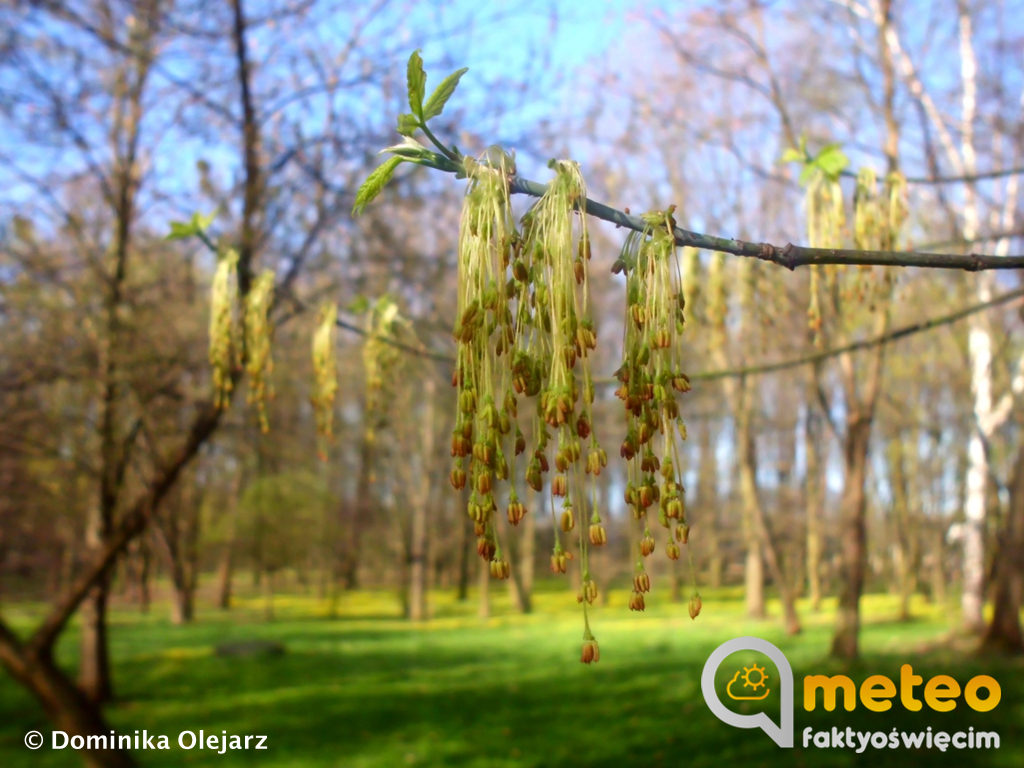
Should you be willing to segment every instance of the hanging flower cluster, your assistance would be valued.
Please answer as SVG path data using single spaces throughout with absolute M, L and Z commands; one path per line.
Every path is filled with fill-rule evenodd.
M 535 491 L 550 493 L 555 536 L 550 568 L 556 573 L 566 573 L 571 556 L 568 538 L 574 536 L 578 548 L 585 629 L 582 661 L 591 663 L 600 657 L 586 611 L 599 594 L 589 563 L 589 548 L 606 544 L 607 534 L 597 502 L 596 479 L 607 465 L 607 455 L 593 431 L 594 382 L 589 360 L 598 340 L 589 311 L 590 240 L 585 217 L 579 213 L 587 194 L 577 163 L 553 160 L 554 179 L 543 196 L 516 224 L 509 205 L 508 180 L 513 170 L 511 157 L 492 149 L 484 162 L 466 161 L 469 188 L 463 206 L 459 243 L 458 318 L 454 330 L 459 350 L 452 384 L 458 388 L 458 409 L 451 444 L 451 483 L 457 490 L 469 486 L 468 512 L 476 527 L 478 554 L 489 561 L 492 577 L 507 578 L 511 569 L 502 554 L 497 525 L 499 482 L 508 484 L 506 518 L 516 526 L 527 512 L 516 491 L 517 477 Z M 680 365 L 678 339 L 683 327 L 683 301 L 670 211 L 652 215 L 649 231 L 630 236 L 617 267 L 627 273 L 628 310 L 625 360 L 617 375 L 629 422 L 620 453 L 630 463 L 626 499 L 644 529 L 640 552 L 646 557 L 654 550 L 654 540 L 647 523 L 648 508 L 659 509 L 658 520 L 673 533 L 667 555 L 676 560 L 688 538 L 683 489 L 674 468 L 680 465 L 676 438 L 685 438 L 685 427 L 679 417 L 676 395 L 690 388 Z M 641 611 L 651 582 L 640 558 L 630 608 Z M 518 419 L 523 398 L 535 399 L 529 424 L 530 446 Z
M 274 367 L 271 355 L 271 328 L 268 317 L 273 301 L 275 276 L 272 270 L 265 270 L 254 280 L 242 306 L 239 300 L 238 274 L 238 253 L 230 248 L 219 256 L 211 285 L 211 311 L 209 331 L 209 360 L 211 364 L 214 389 L 214 401 L 217 408 L 226 409 L 230 404 L 236 376 L 244 366 L 250 377 L 247 400 L 250 405 L 255 405 L 261 429 L 265 434 L 269 429 L 266 408 L 267 402 L 274 397 L 270 377 Z
M 857 173 L 853 204 L 853 231 L 848 228 L 843 194 L 838 173 L 848 165 L 845 156 L 834 148 L 830 155 L 838 155 L 843 159 L 829 173 L 822 170 L 818 161 L 810 162 L 806 178 L 807 235 L 811 247 L 840 248 L 845 240 L 851 239 L 856 248 L 864 250 L 894 250 L 897 246 L 900 232 L 908 216 L 905 177 L 897 172 L 888 174 L 880 192 L 876 172 L 870 168 L 863 168 Z M 823 275 L 826 289 L 834 293 L 838 291 L 844 300 L 857 302 L 870 307 L 891 287 L 892 273 L 888 272 L 874 280 L 865 280 L 864 275 L 871 272 L 871 266 L 862 265 L 851 279 L 839 284 L 838 279 L 844 267 L 831 265 L 824 267 L 813 265 L 810 274 L 810 302 L 808 312 L 809 325 L 818 340 L 822 325 L 819 297 Z
M 414 337 L 411 323 L 401 313 L 398 305 L 392 297 L 386 295 L 379 298 L 372 304 L 366 303 L 364 326 L 365 338 L 362 348 L 362 355 L 366 397 L 365 408 L 367 416 L 365 420 L 367 439 L 374 439 L 376 426 L 387 420 L 389 404 L 392 400 L 393 382 L 401 376 L 402 353 L 393 342 L 396 338 Z
M 578 538 L 582 583 L 579 599 L 585 609 L 597 598 L 597 587 L 589 571 L 588 546 L 601 546 L 608 540 L 597 505 L 595 479 L 608 463 L 592 429 L 594 389 L 589 357 L 596 346 L 596 334 L 589 312 L 589 276 L 590 242 L 585 218 L 576 211 L 587 195 L 577 163 L 552 161 L 555 177 L 544 196 L 525 214 L 518 230 L 509 205 L 508 180 L 513 170 L 511 157 L 492 149 L 485 162 L 467 161 L 469 187 L 463 207 L 459 243 L 458 319 L 453 333 L 459 344 L 453 383 L 458 389 L 458 411 L 450 449 L 454 460 L 450 481 L 457 490 L 470 485 L 468 512 L 476 527 L 478 554 L 490 562 L 492 577 L 508 578 L 510 570 L 501 549 L 496 523 L 498 483 L 507 483 L 506 519 L 514 526 L 528 513 L 516 490 L 517 477 L 538 493 L 548 484 L 557 534 L 551 559 L 552 571 L 565 574 L 570 556 L 562 537 L 583 526 Z M 530 447 L 519 421 L 521 399 L 535 399 L 528 431 L 533 438 Z M 584 660 L 596 661 L 596 643 L 587 626 L 584 639 L 595 648 Z
M 627 238 L 613 271 L 626 273 L 626 308 L 623 363 L 615 374 L 620 385 L 615 394 L 625 405 L 627 428 L 619 453 L 627 463 L 627 483 L 623 495 L 632 515 L 642 529 L 629 609 L 641 611 L 645 608 L 644 594 L 651 588 L 645 561 L 655 550 L 655 540 L 650 527 L 650 515 L 656 510 L 658 523 L 671 532 L 665 554 L 672 560 L 678 560 L 689 538 L 689 526 L 686 520 L 685 491 L 677 473 L 680 463 L 677 439 L 686 439 L 686 426 L 679 413 L 676 395 L 690 390 L 690 380 L 681 368 L 679 336 L 683 333 L 685 303 L 673 232 L 673 209 L 644 215 L 648 227 L 644 233 L 632 232 Z M 699 611 L 699 598 L 695 592 L 696 603 L 691 599 L 691 615 Z
M 211 287 L 211 313 L 209 331 L 209 359 L 212 369 L 216 407 L 222 409 L 228 408 L 233 388 L 233 373 L 239 366 L 241 351 L 238 342 L 238 314 L 237 310 L 238 296 L 237 273 L 238 253 L 233 250 L 229 250 L 219 257 Z
M 271 329 L 268 319 L 268 314 L 273 302 L 275 276 L 273 270 L 265 270 L 254 281 L 248 296 L 244 318 L 247 362 L 246 368 L 249 375 L 248 403 L 256 405 L 260 426 L 263 433 L 269 432 L 269 424 L 267 414 L 267 403 L 274 397 L 274 390 L 269 377 L 273 371 L 273 362 L 271 354 Z
M 450 74 L 427 99 L 422 61 L 418 51 L 410 56 L 407 73 L 410 112 L 397 118 L 402 142 L 385 150 L 391 156 L 368 176 L 356 195 L 353 212 L 362 211 L 385 187 L 399 164 L 407 162 L 439 169 L 469 180 L 461 216 L 458 249 L 457 317 L 453 332 L 458 344 L 452 383 L 457 389 L 457 413 L 451 437 L 451 486 L 468 490 L 468 513 L 474 524 L 478 554 L 489 564 L 492 577 L 506 579 L 512 570 L 501 549 L 499 531 L 502 505 L 509 524 L 517 525 L 528 512 L 517 491 L 517 482 L 549 495 L 555 538 L 550 562 L 553 573 L 566 574 L 573 544 L 578 548 L 584 629 L 581 661 L 598 662 L 601 653 L 589 625 L 588 608 L 598 597 L 598 586 L 590 571 L 589 548 L 603 546 L 608 538 L 597 501 L 597 479 L 609 461 L 593 430 L 594 383 L 590 358 L 598 343 L 589 300 L 591 244 L 586 222 L 586 189 L 576 162 L 551 161 L 555 176 L 538 202 L 517 222 L 511 210 L 508 191 L 516 173 L 512 156 L 493 146 L 477 161 L 440 142 L 426 124 L 441 113 L 465 69 Z M 670 210 L 650 215 L 645 232 L 630 236 L 617 267 L 626 272 L 629 292 L 625 359 L 617 375 L 627 415 L 627 433 L 619 453 L 630 463 L 626 499 L 644 529 L 630 607 L 641 611 L 651 582 L 642 560 L 655 550 L 647 514 L 656 508 L 659 522 L 670 530 L 669 558 L 678 559 L 689 535 L 683 489 L 676 470 L 680 463 L 676 439 L 685 439 L 685 427 L 679 417 L 676 396 L 690 388 L 678 358 L 684 308 Z M 690 601 L 690 617 L 698 615 L 702 602 L 696 591 Z M 420 130 L 434 148 L 414 138 Z
M 326 303 L 320 309 L 316 328 L 313 335 L 312 346 L 312 353 L 314 372 L 314 385 L 311 400 L 315 412 L 318 440 L 318 454 L 321 460 L 327 460 L 327 449 L 333 434 L 334 402 L 338 387 L 337 368 L 334 339 L 337 316 L 337 306 L 333 303 Z

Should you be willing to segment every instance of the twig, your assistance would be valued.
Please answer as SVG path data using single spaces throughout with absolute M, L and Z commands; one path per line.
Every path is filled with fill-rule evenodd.
M 784 246 L 719 237 L 686 230 L 677 226 L 673 231 L 677 245 L 685 246 L 755 258 L 774 263 L 792 270 L 800 266 L 833 264 L 838 265 L 868 265 L 957 269 L 972 271 L 1024 268 L 1024 256 L 998 256 L 974 253 L 954 254 L 910 251 L 905 252 L 815 248 L 800 246 L 789 243 Z M 648 227 L 642 219 L 606 205 L 586 198 L 584 208 L 586 213 L 595 217 L 635 231 L 644 232 Z M 542 197 L 548 186 L 515 175 L 509 182 L 510 192 Z
M 1012 301 L 1024 299 L 1024 287 L 1000 295 L 988 301 L 963 308 L 950 314 L 910 324 L 873 338 L 860 340 L 843 346 L 813 353 L 784 361 L 728 370 L 708 371 L 688 375 L 691 380 L 712 380 L 730 377 L 776 372 L 782 370 L 822 361 L 845 353 L 862 350 L 881 345 L 922 332 L 953 323 L 966 317 Z
M 962 308 L 952 313 L 904 326 L 873 338 L 860 340 L 843 346 L 808 354 L 782 361 L 730 369 L 723 369 L 688 373 L 690 381 L 702 380 L 706 381 L 769 373 L 821 362 L 845 353 L 863 350 L 888 343 L 956 322 L 969 316 L 1017 300 L 1024 300 L 1024 288 L 1001 294 L 988 301 Z M 385 335 L 377 335 L 378 339 L 404 352 L 429 359 L 454 364 L 455 358 L 442 352 L 417 348 Z M 337 326 L 362 336 L 368 336 L 367 330 L 338 319 Z M 594 383 L 600 385 L 618 384 L 617 378 L 595 379 Z

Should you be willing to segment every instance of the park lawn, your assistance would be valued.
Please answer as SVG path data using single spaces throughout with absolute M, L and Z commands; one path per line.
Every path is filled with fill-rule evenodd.
M 898 703 L 887 713 L 803 711 L 802 675 L 845 671 L 826 659 L 833 617 L 830 604 L 817 616 L 802 610 L 806 630 L 797 638 L 784 637 L 777 620 L 747 621 L 737 591 L 705 592 L 703 615 L 691 622 L 684 605 L 672 604 L 656 593 L 644 615 L 626 611 L 627 592 L 612 592 L 607 605 L 594 609 L 592 623 L 601 648 L 601 663 L 585 667 L 578 659 L 583 620 L 571 594 L 550 587 L 538 593 L 533 615 L 514 615 L 502 594 L 496 595 L 492 619 L 477 619 L 475 600 L 460 605 L 447 593 L 432 594 L 433 620 L 419 627 L 400 620 L 398 600 L 390 593 L 361 592 L 344 595 L 332 620 L 325 602 L 304 595 L 278 598 L 274 621 L 264 621 L 258 600 L 243 600 L 230 612 L 203 611 L 194 626 L 172 627 L 158 605 L 149 616 L 118 609 L 112 619 L 112 647 L 119 702 L 109 710 L 112 722 L 125 733 L 143 729 L 171 736 L 171 750 L 137 752 L 142 766 L 233 766 L 384 768 L 399 766 L 735 766 L 973 765 L 1024 766 L 1024 662 L 972 656 L 950 649 L 951 610 L 916 602 L 913 622 L 896 622 L 894 598 L 871 595 L 864 600 L 863 660 L 847 671 L 857 684 L 869 674 L 884 674 L 898 681 L 900 664 L 910 662 L 924 677 L 945 672 L 963 683 L 975 674 L 992 674 L 1002 685 L 1002 701 L 992 712 L 978 715 L 961 704 L 951 713 L 907 712 Z M 771 640 L 787 654 L 796 675 L 796 748 L 782 751 L 760 731 L 730 728 L 709 713 L 698 686 L 707 654 L 728 638 L 751 634 Z M 867 754 L 801 747 L 801 732 L 805 726 L 880 731 L 977 729 L 1000 732 L 1003 747 L 988 752 L 869 750 Z M 70 750 L 29 752 L 21 743 L 25 731 L 50 729 L 39 707 L 6 677 L 0 679 L 0 767 L 78 766 L 80 761 Z M 267 752 L 182 751 L 175 743 L 179 731 L 201 729 L 208 733 L 267 734 Z M 279 657 L 226 659 L 213 655 L 213 647 L 224 640 L 261 639 L 283 641 L 288 651 Z M 74 628 L 60 648 L 62 658 L 74 663 Z

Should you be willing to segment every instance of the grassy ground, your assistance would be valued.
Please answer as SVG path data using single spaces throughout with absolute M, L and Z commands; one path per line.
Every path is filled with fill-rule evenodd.
M 785 638 L 776 621 L 752 622 L 744 619 L 737 593 L 705 594 L 703 615 L 691 623 L 684 605 L 665 605 L 659 595 L 643 616 L 625 610 L 626 593 L 613 593 L 608 605 L 595 610 L 594 629 L 601 646 L 601 663 L 587 667 L 578 662 L 582 620 L 562 590 L 539 594 L 534 615 L 516 616 L 497 598 L 492 620 L 476 619 L 475 603 L 457 604 L 446 594 L 433 595 L 434 620 L 419 628 L 397 619 L 398 605 L 389 593 L 345 595 L 337 619 L 328 619 L 326 605 L 310 597 L 279 598 L 275 622 L 264 622 L 259 602 L 243 603 L 230 613 L 204 612 L 192 627 L 170 627 L 157 607 L 148 618 L 123 610 L 113 616 L 112 644 L 119 701 L 109 712 L 118 729 L 171 735 L 172 750 L 137 753 L 143 766 L 233 766 L 391 768 L 395 766 L 741 766 L 958 765 L 1024 766 L 1024 666 L 1021 662 L 969 656 L 948 649 L 950 611 L 918 604 L 912 623 L 896 622 L 894 600 L 879 595 L 865 599 L 864 660 L 848 671 L 856 683 L 877 672 L 898 680 L 900 664 L 909 662 L 924 676 L 947 672 L 963 683 L 976 673 L 992 674 L 1002 686 L 1002 703 L 987 715 L 973 713 L 962 703 L 952 713 L 908 712 L 897 703 L 892 712 L 804 712 L 801 685 L 803 674 L 844 671 L 826 658 L 833 616 L 828 607 L 816 616 L 805 614 L 807 628 L 799 638 Z M 700 672 L 709 653 L 727 639 L 749 633 L 775 642 L 787 654 L 796 675 L 796 749 L 780 750 L 762 732 L 728 727 L 710 715 L 699 690 Z M 1000 732 L 1003 747 L 989 752 L 873 750 L 858 756 L 847 750 L 803 749 L 800 736 L 805 726 L 878 731 L 973 728 Z M 71 750 L 30 752 L 21 744 L 24 733 L 34 728 L 49 734 L 49 724 L 33 701 L 5 677 L 0 677 L 0 766 L 78 766 Z M 203 728 L 208 733 L 268 734 L 269 751 L 218 754 L 177 748 L 178 732 Z M 220 641 L 259 638 L 280 640 L 288 652 L 273 658 L 219 658 L 211 650 Z M 74 632 L 61 647 L 62 656 L 73 664 Z

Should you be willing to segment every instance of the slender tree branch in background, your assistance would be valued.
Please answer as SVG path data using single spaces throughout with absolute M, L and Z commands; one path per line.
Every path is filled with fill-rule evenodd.
M 938 185 L 962 183 L 970 183 L 983 180 L 1002 178 L 1011 176 L 1024 175 L 1024 168 L 1016 167 L 1012 168 L 1002 169 L 952 176 L 942 176 L 906 177 L 906 182 L 911 184 L 930 185 Z M 851 171 L 843 171 L 840 175 L 850 178 L 856 178 L 857 174 Z
M 838 265 L 869 265 L 957 269 L 969 271 L 1024 268 L 1024 256 L 997 256 L 981 254 L 953 254 L 907 251 L 909 252 L 816 248 L 800 246 L 789 243 L 783 246 L 719 237 L 686 230 L 677 226 L 674 230 L 675 240 L 678 245 L 756 258 L 783 266 L 792 270 L 800 266 L 833 264 Z M 590 215 L 626 228 L 642 232 L 649 228 L 642 219 L 588 198 L 585 202 L 585 211 Z M 546 185 L 516 176 L 510 179 L 510 192 L 542 197 L 547 189 Z
M 988 301 L 963 308 L 950 314 L 907 325 L 873 338 L 860 340 L 846 345 L 779 362 L 728 370 L 700 372 L 688 375 L 691 380 L 711 380 L 729 377 L 775 372 L 786 369 L 819 362 L 845 353 L 864 350 L 949 324 L 1002 304 L 1024 300 L 1024 287 L 1000 295 Z
M 738 368 L 714 370 L 689 373 L 688 377 L 691 381 L 702 380 L 706 381 L 776 372 L 805 365 L 818 363 L 845 353 L 865 350 L 953 323 L 970 316 L 998 306 L 1016 301 L 1024 302 L 1024 287 L 998 295 L 989 301 L 967 306 L 949 314 L 906 325 L 875 337 L 861 340 L 845 345 L 773 363 L 766 363 Z M 412 346 L 386 335 L 377 335 L 379 340 L 409 354 L 442 362 L 455 363 L 455 359 L 446 353 Z M 362 336 L 368 336 L 366 330 L 340 319 L 335 322 L 338 327 Z M 618 379 L 595 379 L 594 384 L 619 384 Z M 291 301 L 304 309 L 301 301 L 290 296 Z

